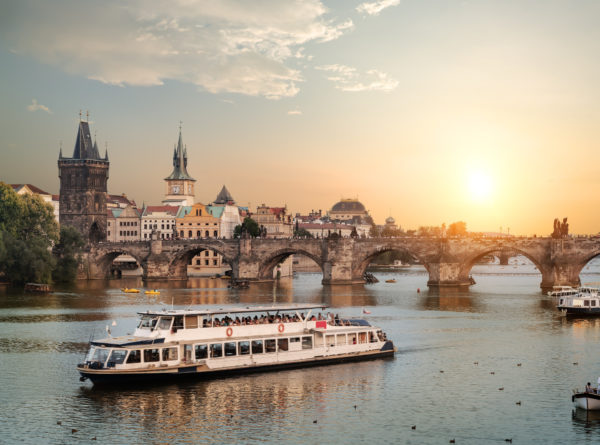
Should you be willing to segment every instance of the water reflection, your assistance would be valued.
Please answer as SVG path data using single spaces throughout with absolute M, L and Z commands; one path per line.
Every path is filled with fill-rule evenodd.
M 423 297 L 420 303 L 420 307 L 426 310 L 445 311 L 468 312 L 478 312 L 482 310 L 481 304 L 477 296 L 473 296 L 463 289 L 455 288 L 440 289 L 438 288 L 433 288 L 423 293 Z
M 585 431 L 585 433 L 590 433 L 591 431 L 598 432 L 600 429 L 600 411 L 595 411 L 585 410 L 579 408 L 572 410 L 572 417 L 573 425 L 577 428 L 581 429 Z

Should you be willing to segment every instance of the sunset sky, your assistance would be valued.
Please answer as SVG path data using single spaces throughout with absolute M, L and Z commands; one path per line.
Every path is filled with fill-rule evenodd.
M 65 156 L 73 153 L 79 110 L 88 111 L 102 154 L 107 143 L 110 160 L 109 193 L 125 193 L 139 203 L 159 204 L 165 191 L 163 179 L 172 171 L 172 153 L 181 119 L 189 158 L 188 171 L 196 180 L 196 200 L 210 203 L 225 183 L 239 205 L 285 205 L 294 213 L 329 208 L 341 198 L 359 197 L 380 225 L 390 213 L 404 229 L 464 220 L 471 231 L 507 231 L 516 234 L 550 234 L 554 217 L 569 217 L 571 233 L 598 233 L 600 227 L 600 1 L 537 0 L 414 0 L 332 1 L 236 0 L 121 1 L 61 0 L 51 1 L 9 0 L 0 4 L 0 180 L 10 183 L 32 183 L 49 192 L 58 194 L 57 159 L 61 142 Z

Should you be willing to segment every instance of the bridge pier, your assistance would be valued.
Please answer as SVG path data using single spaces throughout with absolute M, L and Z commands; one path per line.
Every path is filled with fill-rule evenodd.
M 472 283 L 468 276 L 464 276 L 461 274 L 462 264 L 457 262 L 446 262 L 432 263 L 430 262 L 425 265 L 427 270 L 429 273 L 429 279 L 427 283 L 428 287 L 433 288 L 452 288 L 463 287 L 468 288 Z
M 582 266 L 578 264 L 568 264 L 554 263 L 551 273 L 547 274 L 542 273 L 542 283 L 539 285 L 544 293 L 552 289 L 553 286 L 566 286 L 577 287 L 581 285 L 579 274 L 582 268 Z

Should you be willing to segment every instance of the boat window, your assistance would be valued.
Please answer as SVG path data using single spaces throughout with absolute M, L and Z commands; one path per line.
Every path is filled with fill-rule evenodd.
M 198 328 L 198 316 L 194 315 L 192 316 L 185 316 L 185 328 L 188 329 L 194 329 Z
M 338 334 L 336 340 L 337 345 L 345 345 L 346 343 L 346 334 Z
M 237 352 L 236 349 L 236 343 L 234 342 L 227 342 L 224 344 L 224 348 L 225 356 L 235 356 Z
M 211 344 L 210 347 L 210 354 L 211 358 L 213 358 L 222 357 L 223 353 L 222 343 L 217 343 L 219 344 Z
M 356 333 L 351 333 L 353 334 L 348 334 L 348 344 L 357 344 L 357 342 Z
M 591 306 L 596 306 L 596 300 L 592 300 L 591 302 Z
M 178 358 L 178 352 L 176 347 L 172 347 L 168 348 L 163 348 L 162 351 L 162 360 L 164 361 L 168 361 L 177 360 Z
M 246 355 L 250 353 L 250 342 L 248 341 L 242 341 L 238 343 L 239 348 L 238 353 L 240 355 Z
M 139 350 L 130 350 L 127 358 L 126 363 L 141 363 L 141 351 Z
M 151 316 L 143 316 L 138 327 L 140 328 L 153 329 L 156 325 L 158 318 L 159 317 Z
M 373 343 L 376 342 L 377 342 L 377 337 L 374 331 L 370 331 L 369 334 L 369 342 Z
M 114 365 L 117 364 L 122 364 L 124 361 L 127 355 L 127 350 L 116 350 L 116 349 L 111 352 L 108 362 Z
M 159 349 L 145 349 L 144 352 L 143 356 L 144 358 L 144 362 L 158 362 L 160 359 Z
M 300 342 L 300 337 L 294 337 L 289 339 L 290 341 L 290 343 L 296 343 Z
M 359 343 L 366 343 L 367 341 L 367 337 L 366 332 L 360 332 L 359 335 Z
M 172 317 L 160 317 L 158 328 L 162 330 L 169 330 L 171 326 L 172 321 Z
M 590 301 L 588 300 L 584 300 L 584 306 L 590 306 Z
M 265 340 L 265 352 L 268 353 L 272 353 L 276 352 L 276 340 L 274 339 L 269 339 Z
M 200 345 L 196 345 L 195 348 L 195 359 L 198 360 L 202 359 L 206 359 L 208 355 L 208 348 L 206 344 L 202 344 Z
M 326 335 L 326 344 L 330 346 L 335 346 L 335 335 Z
M 288 351 L 288 338 L 281 338 L 277 340 L 277 346 L 279 351 Z
M 263 353 L 263 341 L 261 340 L 253 340 L 252 343 L 252 354 L 259 354 Z
M 559 302 L 560 305 L 563 305 L 564 303 L 564 299 L 561 298 Z
M 183 316 L 175 316 L 174 318 L 173 329 L 183 329 L 184 327 Z
M 97 361 L 95 362 L 105 363 L 108 357 L 109 351 L 108 349 L 102 348 L 95 348 L 95 349 L 92 355 L 91 361 Z
M 308 336 L 304 336 L 306 337 L 302 337 L 302 349 L 312 349 L 312 337 Z

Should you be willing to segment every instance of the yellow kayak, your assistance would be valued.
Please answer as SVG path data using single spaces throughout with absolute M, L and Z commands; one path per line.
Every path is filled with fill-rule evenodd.
M 394 279 L 389 279 L 384 282 L 388 283 L 396 283 L 396 280 Z
M 145 294 L 150 295 L 160 295 L 160 291 L 154 290 L 148 290 L 144 292 Z
M 121 290 L 126 293 L 139 293 L 140 291 L 139 289 L 131 288 L 122 288 Z

